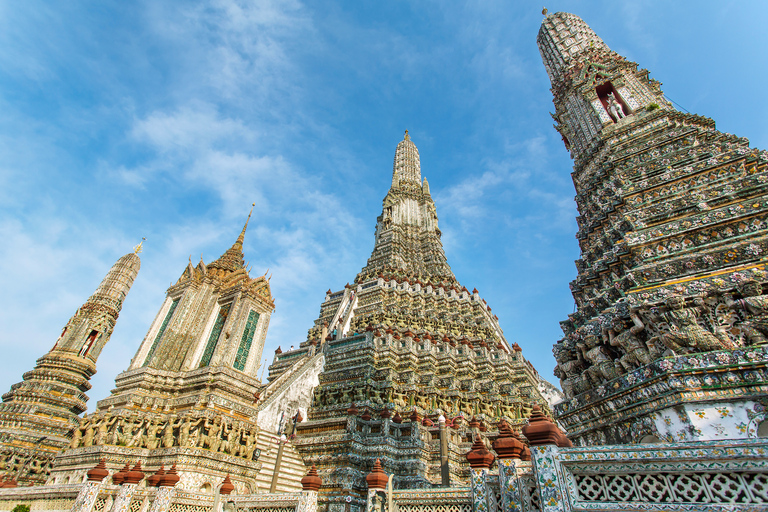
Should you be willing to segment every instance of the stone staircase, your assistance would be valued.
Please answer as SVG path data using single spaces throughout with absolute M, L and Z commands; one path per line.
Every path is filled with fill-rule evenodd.
M 288 439 L 283 450 L 276 493 L 302 491 L 301 480 L 308 470 L 303 463 L 298 453 Z M 263 465 L 256 479 L 258 492 L 268 492 L 270 488 L 274 471 L 280 440 L 279 436 L 261 430 L 258 437 L 257 446 L 261 451 L 259 461 Z

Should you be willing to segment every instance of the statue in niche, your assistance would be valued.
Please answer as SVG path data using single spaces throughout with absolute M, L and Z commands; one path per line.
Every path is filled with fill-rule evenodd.
M 625 117 L 621 104 L 617 100 L 614 95 L 613 92 L 609 92 L 606 97 L 606 108 L 608 111 L 617 122 Z
M 738 325 L 745 335 L 745 340 L 748 345 L 759 345 L 768 343 L 768 295 L 762 295 L 762 285 L 757 281 L 749 279 L 738 284 L 737 289 L 743 298 L 734 300 L 732 297 L 725 297 L 724 300 L 727 306 L 732 309 L 741 309 L 752 316 Z
M 603 328 L 603 334 L 604 340 L 612 346 L 620 348 L 624 353 L 616 362 L 625 372 L 649 364 L 652 358 L 647 346 L 637 335 L 645 328 L 637 314 L 633 312 L 629 315 L 633 325 L 628 328 L 625 321 L 618 317 L 614 318 L 611 322 L 609 328 Z
M 735 348 L 731 346 L 724 346 L 725 342 L 706 330 L 697 323 L 699 304 L 694 307 L 687 307 L 683 296 L 673 295 L 666 299 L 665 303 L 666 311 L 661 311 L 661 317 L 668 322 L 670 329 L 667 333 L 662 334 L 661 340 L 664 345 L 676 354 L 694 351 L 711 351 L 726 348 Z

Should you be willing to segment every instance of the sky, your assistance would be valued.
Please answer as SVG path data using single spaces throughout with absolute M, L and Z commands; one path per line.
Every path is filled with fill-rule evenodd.
M 9 388 L 50 349 L 71 315 L 91 294 L 114 262 L 146 236 L 140 273 L 125 302 L 113 335 L 97 362 L 89 410 L 113 388 L 115 375 L 126 369 L 164 300 L 166 288 L 177 280 L 189 260 L 211 262 L 235 242 L 252 203 L 256 204 L 243 249 L 254 276 L 269 272 L 276 304 L 263 354 L 271 361 L 275 349 L 304 342 L 328 288 L 339 291 L 365 264 L 373 247 L 375 221 L 391 181 L 394 150 L 407 128 L 420 153 L 422 169 L 435 201 L 448 262 L 462 285 L 477 289 L 499 318 L 509 343 L 517 342 L 540 373 L 554 384 L 552 345 L 563 336 L 558 323 L 575 309 L 567 284 L 576 277 L 577 242 L 571 160 L 552 124 L 553 99 L 535 41 L 542 18 L 542 3 L 498 1 L 469 2 L 251 1 L 240 0 L 55 2 L 0 0 L 0 348 L 0 392 Z M 651 71 L 669 99 L 687 111 L 713 118 L 720 130 L 749 138 L 753 147 L 768 148 L 768 110 L 765 99 L 768 3 L 761 1 L 560 1 L 546 4 L 550 12 L 565 11 L 580 15 L 612 49 Z

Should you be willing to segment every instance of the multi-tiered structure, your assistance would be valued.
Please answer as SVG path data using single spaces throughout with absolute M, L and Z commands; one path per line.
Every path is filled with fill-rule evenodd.
M 262 476 L 261 450 L 275 448 L 277 440 L 260 438 L 255 404 L 263 387 L 257 377 L 264 342 L 274 304 L 267 275 L 251 278 L 242 253 L 247 223 L 235 242 L 221 257 L 210 263 L 188 264 L 177 282 L 168 289 L 166 298 L 128 369 L 116 377 L 116 387 L 110 396 L 98 402 L 97 412 L 83 418 L 70 444 L 72 448 L 57 458 L 52 474 L 54 481 L 60 483 L 80 479 L 100 458 L 105 458 L 110 469 L 119 469 L 127 460 L 138 461 L 147 469 L 168 468 L 175 463 L 181 479 L 179 484 L 183 489 L 211 491 L 228 473 L 239 492 L 265 491 L 270 485 L 271 474 Z M 298 479 L 283 490 L 299 488 Z
M 576 263 L 579 275 L 570 285 L 579 310 L 562 323 L 565 337 L 556 344 L 557 372 L 568 400 L 557 408 L 560 422 L 569 430 L 569 437 L 580 443 L 623 443 L 636 441 L 715 439 L 746 436 L 762 417 L 767 387 L 765 342 L 768 335 L 768 296 L 764 295 L 768 224 L 768 153 L 750 148 L 746 139 L 717 131 L 712 119 L 679 112 L 663 96 L 659 83 L 641 68 L 611 50 L 580 17 L 564 12 L 546 16 L 538 35 L 538 45 L 553 88 L 556 126 L 573 158 L 581 257 Z
M 305 418 L 307 414 L 303 407 L 309 405 L 308 420 L 298 425 L 293 443 L 306 462 L 316 464 L 323 475 L 323 492 L 329 502 L 365 489 L 365 477 L 378 457 L 387 473 L 393 474 L 395 488 L 422 487 L 468 481 L 469 469 L 464 456 L 471 444 L 473 432 L 494 430 L 501 417 L 520 427 L 536 403 L 546 410 L 550 407 L 540 393 L 539 386 L 547 386 L 524 358 L 518 344 L 508 344 L 496 317 L 476 289 L 471 292 L 458 282 L 445 258 L 434 204 L 426 178 L 422 183 L 419 152 L 407 133 L 396 149 L 391 188 L 384 199 L 382 215 L 378 216 L 372 255 L 353 283 L 336 292 L 327 291 L 319 316 L 298 350 L 277 354 L 270 371 L 270 381 L 289 380 L 317 357 L 325 360 L 310 402 L 294 404 Z M 448 424 L 442 452 L 437 441 L 441 414 Z
M 92 296 L 78 309 L 66 325 L 52 349 L 37 361 L 35 368 L 23 375 L 23 381 L 13 385 L 3 396 L 3 402 L 0 406 L 0 459 L 6 476 L 16 480 L 22 485 L 40 484 L 46 481 L 54 458 L 59 451 L 69 445 L 73 431 L 79 424 L 79 414 L 85 411 L 88 398 L 85 394 L 91 387 L 89 380 L 96 372 L 97 359 L 112 333 L 124 300 L 140 269 L 140 243 L 134 251 L 122 257 L 114 264 Z

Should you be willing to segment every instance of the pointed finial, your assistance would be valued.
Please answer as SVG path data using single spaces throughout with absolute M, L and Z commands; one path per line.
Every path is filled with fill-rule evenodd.
M 542 11 L 542 15 L 547 16 L 548 10 L 545 6 Z
M 407 129 L 406 128 L 404 136 L 404 140 L 410 140 L 410 137 Z
M 140 243 L 134 247 L 134 253 L 138 255 L 139 254 L 142 252 L 143 248 L 143 243 L 146 239 L 146 237 L 142 237 L 142 239 Z

